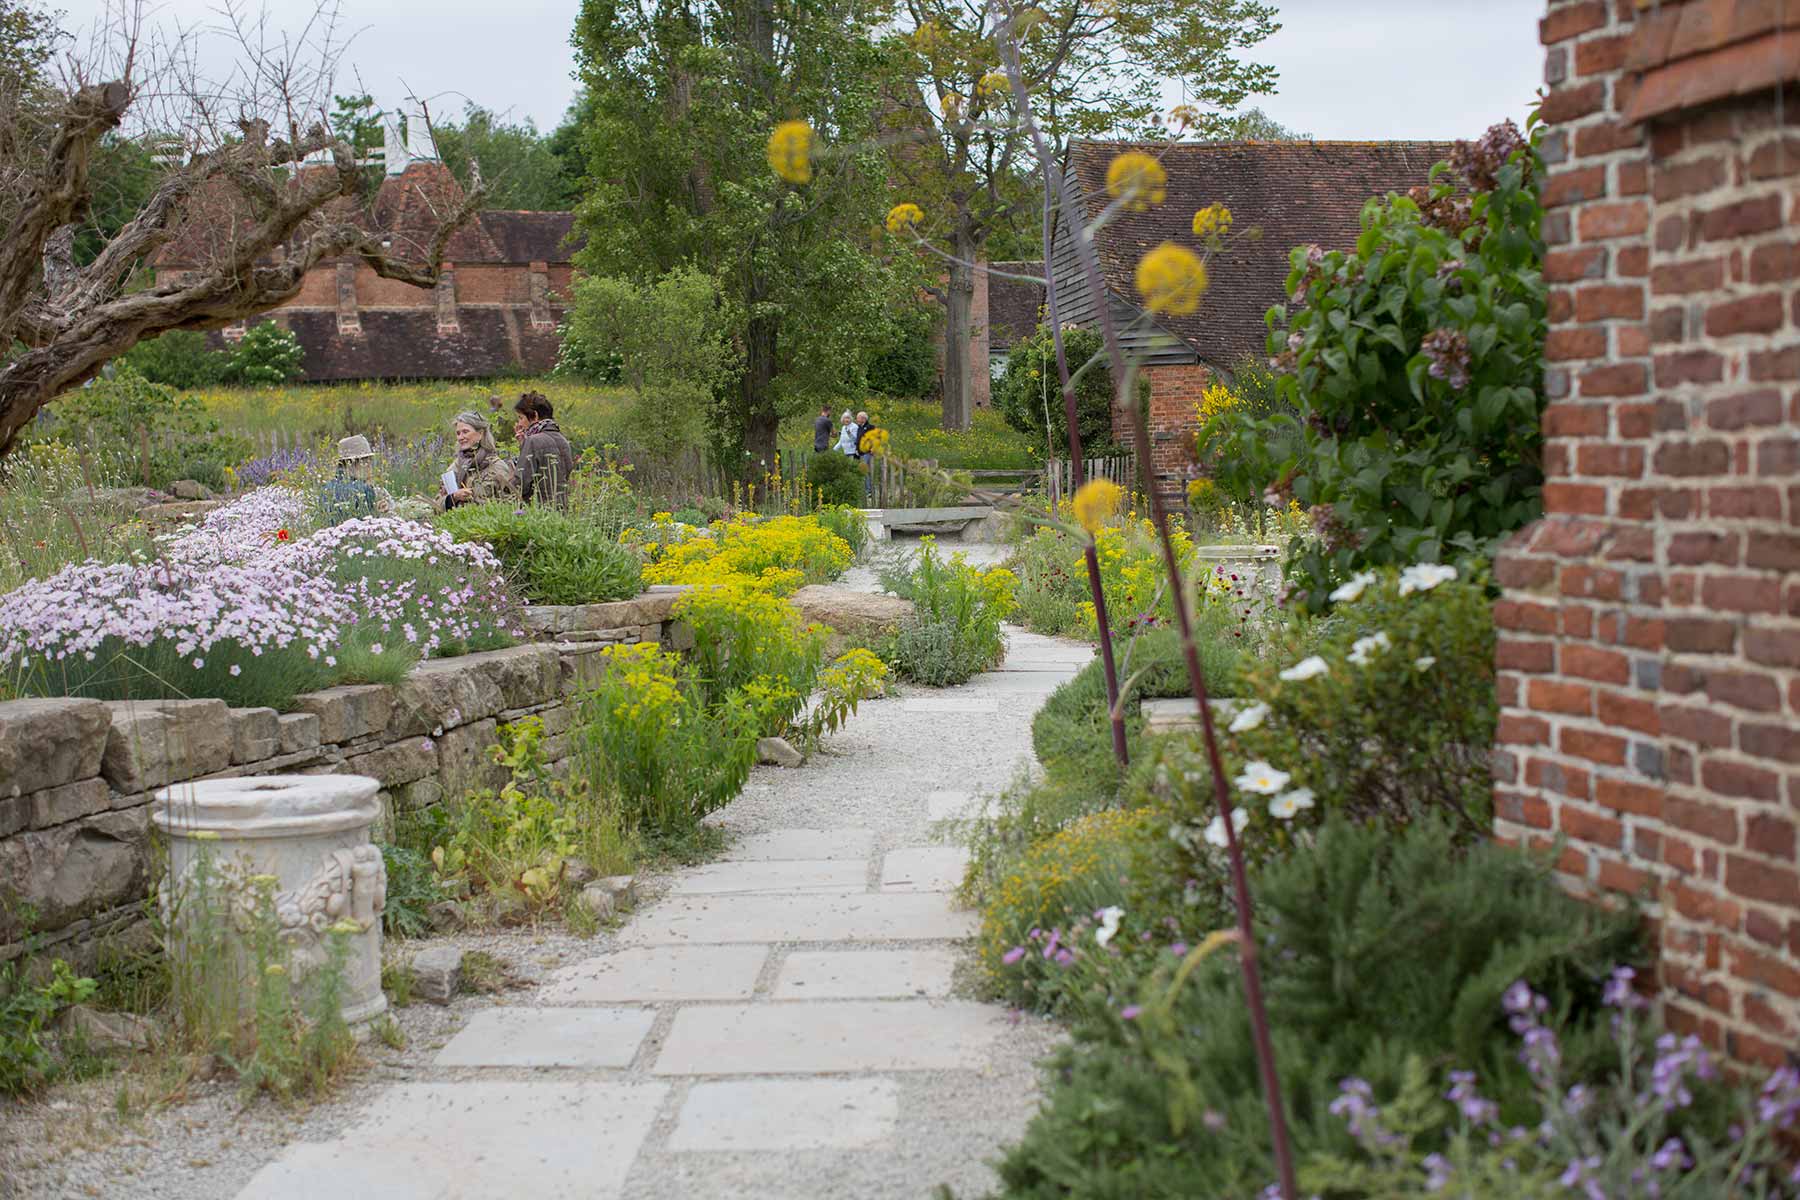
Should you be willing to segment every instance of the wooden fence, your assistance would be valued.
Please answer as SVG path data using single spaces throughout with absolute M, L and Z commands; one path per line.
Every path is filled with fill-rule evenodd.
M 1129 492 L 1135 484 L 1135 457 L 1128 454 L 1083 459 L 1082 480 L 1107 479 Z M 1074 490 L 1074 476 L 1069 460 L 1051 459 L 1045 465 L 1045 490 L 1052 503 L 1071 498 Z

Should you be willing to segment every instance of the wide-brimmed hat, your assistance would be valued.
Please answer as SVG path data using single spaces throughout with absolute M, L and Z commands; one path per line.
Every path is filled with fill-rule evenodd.
M 338 444 L 338 461 L 348 461 L 373 458 L 373 450 L 367 437 L 363 435 L 353 435 L 340 440 Z

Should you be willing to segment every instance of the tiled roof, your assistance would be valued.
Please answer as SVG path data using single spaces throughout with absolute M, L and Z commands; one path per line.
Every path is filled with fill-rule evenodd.
M 1350 249 L 1360 232 L 1360 213 L 1368 198 L 1426 183 L 1431 166 L 1449 155 L 1451 142 L 1304 142 L 1142 143 L 1078 141 L 1071 146 L 1071 170 L 1090 220 L 1107 204 L 1105 173 L 1114 156 L 1132 149 L 1158 157 L 1169 176 L 1165 202 L 1146 212 L 1115 215 L 1094 239 L 1109 292 L 1130 305 L 1139 303 L 1134 281 L 1135 267 L 1145 253 L 1166 240 L 1197 249 L 1190 224 L 1196 210 L 1220 202 L 1232 210 L 1234 224 L 1224 249 L 1208 258 L 1210 286 L 1197 312 L 1186 317 L 1158 317 L 1159 325 L 1191 345 L 1204 361 L 1227 367 L 1245 355 L 1263 356 L 1266 346 L 1265 311 L 1284 302 L 1289 250 L 1313 242 L 1330 249 Z M 1059 283 L 1064 280 L 1064 256 L 1058 255 Z
M 334 200 L 331 209 L 372 232 L 380 232 L 400 256 L 416 261 L 423 259 L 439 226 L 461 203 L 464 193 L 447 168 L 437 162 L 413 162 L 402 175 L 385 178 L 367 211 L 358 210 L 353 200 Z M 568 240 L 575 220 L 571 212 L 483 211 L 451 236 L 443 258 L 454 264 L 527 264 L 538 261 L 565 264 L 571 261 L 575 246 Z M 157 256 L 156 265 L 165 269 L 199 268 L 211 265 L 230 245 L 233 228 L 247 226 L 255 220 L 254 210 L 234 187 L 216 180 L 195 193 L 185 204 L 177 234 Z
M 1041 261 L 997 261 L 989 264 L 988 287 L 988 321 L 990 350 L 996 352 L 1005 350 L 1035 332 L 1044 301 L 1045 289 L 1042 281 L 1045 264 Z M 1031 276 L 1036 278 L 1022 279 L 1013 276 Z
M 340 335 L 335 313 L 314 309 L 282 309 L 271 315 L 295 334 L 302 347 L 305 378 L 310 381 L 391 378 L 490 378 L 512 371 L 540 374 L 555 364 L 558 343 L 554 330 L 531 326 L 527 312 L 496 307 L 459 307 L 456 332 L 440 332 L 434 309 L 369 309 L 360 313 L 361 335 Z M 225 346 L 221 332 L 209 335 L 214 346 Z M 551 315 L 560 320 L 563 311 L 554 308 Z

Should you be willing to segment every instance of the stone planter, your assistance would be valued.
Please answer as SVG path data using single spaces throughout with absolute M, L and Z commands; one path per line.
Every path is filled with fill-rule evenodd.
M 365 1025 L 387 1010 L 381 986 L 381 915 L 385 902 L 385 871 L 380 849 L 370 843 L 370 827 L 380 813 L 377 780 L 359 775 L 281 775 L 207 780 L 166 787 L 157 793 L 151 819 L 167 840 L 170 862 L 164 896 L 165 911 L 175 914 L 172 953 L 181 953 L 183 905 L 187 905 L 200 859 L 208 857 L 206 872 L 234 919 L 225 922 L 231 955 L 248 987 L 251 955 L 247 934 L 257 907 L 257 882 L 272 890 L 279 937 L 289 956 L 297 984 L 326 960 L 333 928 L 352 925 L 340 1010 L 351 1027 Z
M 1237 574 L 1248 586 L 1245 590 L 1266 600 L 1279 593 L 1283 579 L 1281 546 L 1246 544 L 1242 545 L 1212 545 L 1195 547 L 1195 566 L 1209 570 L 1220 569 L 1227 575 Z

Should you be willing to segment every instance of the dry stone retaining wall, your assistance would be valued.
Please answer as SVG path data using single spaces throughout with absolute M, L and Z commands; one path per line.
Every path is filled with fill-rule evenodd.
M 571 696 L 599 679 L 604 646 L 655 640 L 681 649 L 692 641 L 670 615 L 680 589 L 654 589 L 641 597 L 611 604 L 536 608 L 526 622 L 540 642 L 422 663 L 399 685 L 347 685 L 298 696 L 291 711 L 232 707 L 217 699 L 106 702 L 87 699 L 30 699 L 0 703 L 0 961 L 21 954 L 29 933 L 37 946 L 88 967 L 102 942 L 143 930 L 154 862 L 148 817 L 154 791 L 191 780 L 283 773 L 349 773 L 378 779 L 385 816 L 421 809 L 474 787 L 498 787 L 505 777 L 487 755 L 502 726 L 532 715 L 544 722 L 546 758 L 562 770 L 570 763 Z

